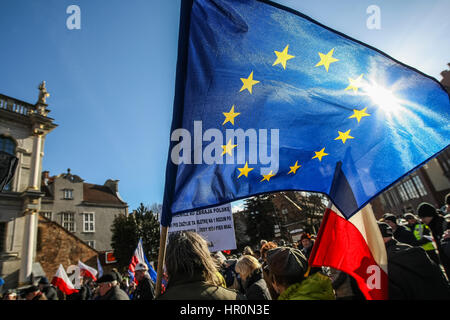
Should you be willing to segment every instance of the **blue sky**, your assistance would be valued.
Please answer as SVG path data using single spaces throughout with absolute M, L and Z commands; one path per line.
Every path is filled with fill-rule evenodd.
M 43 169 L 58 175 L 69 168 L 88 182 L 102 184 L 108 179 L 118 179 L 120 195 L 134 210 L 141 202 L 148 204 L 162 201 L 173 103 L 177 49 L 180 0 L 108 0 L 1 0 L 0 38 L 2 42 L 0 53 L 0 92 L 32 103 L 36 102 L 38 94 L 37 86 L 43 80 L 47 80 L 47 88 L 51 95 L 48 99 L 50 115 L 59 126 L 46 139 Z M 449 0 L 348 0 L 342 1 L 282 0 L 278 2 L 302 12 L 326 25 L 373 46 L 441 81 L 440 74 L 450 61 L 450 23 L 447 17 L 450 7 Z M 67 6 L 77 4 L 81 9 L 81 30 L 67 30 Z M 371 5 L 378 5 L 381 10 L 381 30 L 368 30 L 366 8 Z

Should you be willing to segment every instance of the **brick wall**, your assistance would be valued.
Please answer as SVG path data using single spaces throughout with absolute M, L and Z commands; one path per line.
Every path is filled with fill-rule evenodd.
M 97 259 L 98 252 L 90 247 L 78 238 L 56 223 L 49 220 L 39 215 L 36 256 L 35 261 L 40 263 L 48 279 L 51 281 L 60 263 L 67 270 L 68 266 L 77 264 L 79 260 L 88 265 L 96 269 L 97 269 Z

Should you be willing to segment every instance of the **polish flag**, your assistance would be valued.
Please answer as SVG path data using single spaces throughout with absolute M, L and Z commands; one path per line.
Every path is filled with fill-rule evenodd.
M 368 205 L 350 217 L 343 215 L 334 205 L 330 208 L 326 209 L 322 223 L 313 249 L 309 259 L 309 263 L 311 267 L 328 266 L 346 273 L 353 277 L 367 300 L 384 300 L 388 299 L 388 281 L 387 256 L 384 243 L 370 204 Z
M 95 282 L 97 279 L 96 277 L 98 272 L 94 268 L 90 267 L 83 263 L 79 260 L 78 262 L 78 266 L 80 269 L 80 275 L 83 277 L 87 277 L 92 278 Z
M 128 268 L 128 272 L 130 276 L 131 282 L 135 281 L 137 285 L 137 281 L 135 278 L 135 268 L 138 263 L 142 263 L 147 265 L 149 269 L 149 271 L 148 272 L 152 280 L 152 281 L 156 283 L 157 274 L 150 263 L 148 261 L 145 255 L 143 247 L 142 239 L 139 239 L 138 245 L 133 255 L 130 263 Z
M 70 295 L 79 291 L 73 287 L 73 285 L 66 273 L 61 263 L 56 273 L 51 282 L 52 284 L 60 290 L 67 295 Z

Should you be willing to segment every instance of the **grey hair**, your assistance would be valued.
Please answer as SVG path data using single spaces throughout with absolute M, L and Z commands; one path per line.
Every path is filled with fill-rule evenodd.
M 214 259 L 211 257 L 206 240 L 202 236 L 195 232 L 187 231 L 182 231 L 169 234 L 169 241 L 166 252 L 166 260 L 165 264 L 170 283 L 171 278 L 176 277 L 181 277 L 184 279 L 189 279 L 193 278 L 195 274 L 202 273 L 205 282 L 214 285 L 220 285 L 220 281 L 218 275 L 218 271 Z

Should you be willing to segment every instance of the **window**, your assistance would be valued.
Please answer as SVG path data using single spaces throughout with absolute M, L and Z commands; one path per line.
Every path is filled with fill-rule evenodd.
M 95 232 L 95 218 L 94 213 L 84 213 L 83 216 L 83 232 Z
M 413 181 L 421 197 L 427 195 L 426 189 L 425 188 L 419 176 L 414 176 L 413 179 Z
M 397 188 L 398 191 L 402 200 L 405 201 L 409 200 L 408 196 L 403 186 L 403 184 L 400 184 Z
M 385 195 L 381 197 L 382 203 L 387 205 L 388 207 L 392 208 L 393 206 L 393 204 L 392 204 L 388 193 L 385 194 Z
M 73 199 L 73 190 L 69 189 L 64 189 L 63 192 L 63 199 L 69 199 L 67 200 Z
M 15 151 L 16 145 L 14 141 L 12 139 L 5 137 L 1 136 L 3 137 L 0 137 L 0 150 L 12 155 L 15 155 Z M 12 181 L 9 182 L 9 183 L 4 186 L 3 191 L 11 191 L 11 185 Z
M 404 186 L 408 194 L 410 199 L 419 198 L 419 196 L 411 180 L 409 180 L 404 183 Z
M 62 213 L 62 226 L 66 229 L 71 232 L 75 232 L 75 222 L 74 218 L 75 214 L 71 212 L 66 212 Z
M 394 204 L 394 206 L 399 204 L 400 202 L 396 193 L 395 190 L 392 190 L 390 193 L 391 198 Z
M 95 240 L 88 240 L 86 241 L 85 241 L 87 245 L 88 245 L 92 248 L 95 249 Z
M 6 243 L 6 233 L 7 223 L 5 222 L 0 222 L 0 252 L 4 252 L 6 248 L 5 249 Z
M 50 220 L 52 220 L 52 212 L 40 212 L 40 215 Z
M 0 150 L 12 155 L 15 155 L 15 149 L 16 145 L 14 141 L 12 139 L 5 137 L 0 137 Z

